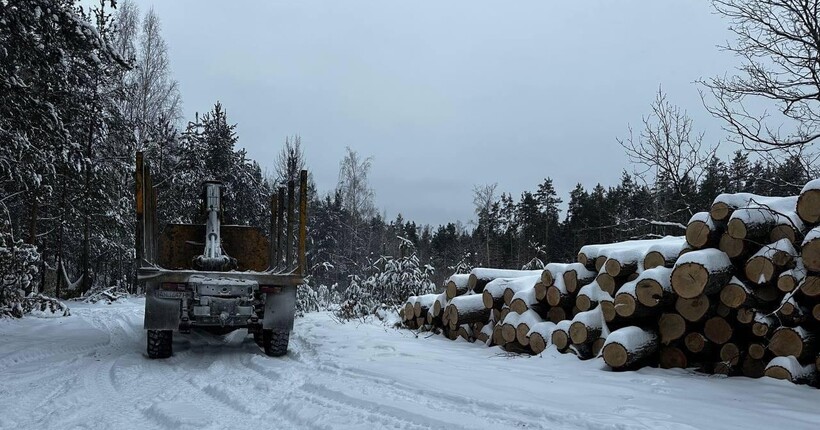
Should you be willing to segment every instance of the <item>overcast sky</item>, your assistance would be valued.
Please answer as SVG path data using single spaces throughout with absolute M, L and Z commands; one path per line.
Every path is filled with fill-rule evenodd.
M 518 196 L 525 190 L 535 190 L 544 177 L 551 177 L 565 203 L 575 183 L 617 185 L 622 169 L 633 170 L 615 139 L 626 135 L 628 123 L 637 127 L 661 84 L 672 102 L 686 108 L 710 143 L 724 138 L 719 123 L 703 110 L 695 79 L 731 72 L 737 60 L 715 47 L 731 38 L 726 21 L 705 0 L 537 1 L 287 1 L 228 2 L 220 1 L 137 1 L 143 13 L 151 4 L 160 15 L 175 77 L 180 84 L 186 118 L 210 109 L 218 99 L 226 107 L 229 120 L 238 124 L 239 144 L 265 168 L 271 168 L 286 135 L 301 134 L 308 165 L 321 193 L 334 189 L 346 145 L 373 159 L 371 178 L 377 208 L 391 219 L 398 213 L 420 223 L 436 224 L 473 219 L 472 191 L 473 185 L 497 182 L 500 190 Z

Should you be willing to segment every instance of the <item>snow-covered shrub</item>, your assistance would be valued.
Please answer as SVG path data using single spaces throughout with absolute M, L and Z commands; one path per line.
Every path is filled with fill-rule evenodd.
M 13 317 L 20 318 L 27 314 L 34 312 L 43 314 L 68 315 L 68 309 L 57 300 L 39 294 L 33 293 L 26 296 L 26 291 L 32 287 L 32 282 L 39 271 L 40 255 L 35 246 L 16 241 L 8 233 L 0 232 L 0 317 Z
M 337 313 L 340 318 L 345 319 L 355 318 L 373 314 L 380 308 L 397 309 L 409 296 L 427 294 L 435 292 L 435 286 L 430 279 L 435 269 L 429 265 L 421 265 L 411 241 L 399 237 L 401 242 L 400 249 L 403 256 L 399 258 L 394 258 L 390 256 L 382 256 L 372 264 L 369 276 L 364 280 L 355 275 L 351 275 L 349 288 L 343 293 L 343 300 Z
M 340 296 L 337 290 L 338 286 L 336 283 L 331 287 L 322 284 L 317 286 L 312 286 L 308 284 L 304 284 L 297 287 L 296 310 L 297 316 L 302 316 L 306 313 L 330 310 L 340 301 Z

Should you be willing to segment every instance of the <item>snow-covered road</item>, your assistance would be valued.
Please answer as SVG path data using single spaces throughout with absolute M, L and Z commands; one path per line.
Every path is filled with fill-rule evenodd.
M 602 370 L 601 361 L 582 362 L 551 350 L 538 357 L 510 357 L 501 350 L 438 337 L 416 337 L 408 330 L 396 330 L 374 323 L 336 323 L 327 313 L 311 314 L 297 321 L 287 358 L 267 358 L 242 331 L 222 338 L 193 334 L 176 336 L 172 359 L 151 361 L 145 357 L 141 299 L 110 305 L 73 305 L 71 318 L 0 320 L 0 429 L 47 428 L 129 428 L 434 429 L 489 429 L 522 428 L 576 429 L 649 429 L 816 428 L 820 422 L 820 390 L 768 379 L 714 378 L 680 370 L 645 369 L 637 372 L 614 373 Z

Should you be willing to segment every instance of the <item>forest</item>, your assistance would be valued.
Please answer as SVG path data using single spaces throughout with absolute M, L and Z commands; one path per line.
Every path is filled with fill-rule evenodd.
M 280 155 L 269 168 L 248 157 L 226 107 L 215 93 L 212 106 L 200 106 L 204 113 L 184 119 L 178 81 L 174 78 L 160 20 L 153 10 L 141 11 L 132 1 L 101 2 L 90 8 L 71 0 L 27 0 L 0 3 L 0 279 L 0 315 L 21 316 L 48 297 L 72 298 L 113 286 L 138 294 L 140 287 L 135 281 L 134 157 L 137 151 L 144 152 L 155 170 L 160 222 L 199 222 L 199 189 L 204 178 L 224 182 L 228 223 L 266 226 L 270 195 L 311 164 L 304 151 L 311 146 L 297 134 L 283 138 Z M 540 269 L 546 262 L 573 261 L 581 245 L 683 234 L 692 215 L 708 208 L 717 194 L 743 192 L 772 196 L 793 196 L 818 173 L 812 149 L 814 120 L 810 97 L 794 96 L 797 86 L 818 88 L 817 81 L 792 80 L 775 68 L 756 71 L 745 83 L 717 78 L 699 83 L 714 99 L 706 109 L 726 121 L 734 153 L 725 159 L 716 142 L 707 142 L 684 110 L 670 102 L 660 88 L 637 132 L 618 140 L 633 164 L 625 167 L 619 184 L 578 184 L 565 197 L 558 194 L 547 171 L 543 182 L 521 192 L 500 191 L 494 182 L 477 184 L 472 190 L 475 218 L 433 226 L 381 214 L 368 176 L 374 159 L 349 147 L 340 163 L 337 187 L 320 191 L 311 179 L 308 188 L 308 266 L 311 291 L 350 297 L 371 288 L 390 290 L 397 303 L 408 295 L 426 293 L 454 273 L 467 273 L 473 267 Z M 796 134 L 783 137 L 766 128 L 748 126 L 734 103 L 740 95 L 765 95 L 790 105 L 782 113 L 800 125 Z M 744 43 L 734 48 L 755 55 L 791 56 L 788 51 L 766 51 L 765 46 L 780 42 L 754 39 L 755 13 L 739 2 L 717 1 L 717 11 L 744 24 L 735 30 Z M 396 281 L 381 282 L 397 273 Z M 766 72 L 778 79 L 765 81 Z M 760 1 L 748 7 L 766 7 Z

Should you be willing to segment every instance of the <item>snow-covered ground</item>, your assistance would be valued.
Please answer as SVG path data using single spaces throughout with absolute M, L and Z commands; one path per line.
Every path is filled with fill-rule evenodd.
M 48 428 L 169 428 L 444 429 L 546 428 L 551 429 L 708 429 L 763 428 L 816 429 L 820 421 L 820 390 L 769 379 L 717 378 L 682 370 L 643 369 L 637 372 L 614 373 L 604 370 L 600 360 L 584 362 L 549 349 L 539 357 L 509 356 L 499 349 L 436 337 L 426 337 L 372 323 L 337 323 L 326 313 L 310 314 L 297 321 L 287 358 L 267 358 L 242 331 L 222 338 L 193 334 L 176 336 L 172 359 L 151 361 L 144 356 L 143 301 L 131 300 L 111 305 L 73 305 L 71 318 L 0 320 L 0 429 Z

